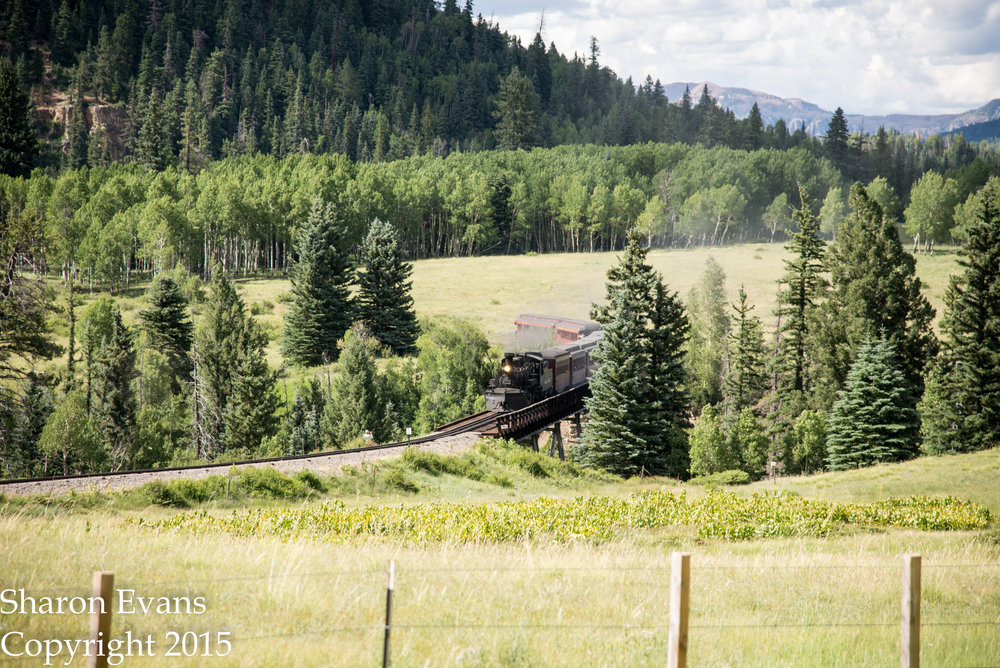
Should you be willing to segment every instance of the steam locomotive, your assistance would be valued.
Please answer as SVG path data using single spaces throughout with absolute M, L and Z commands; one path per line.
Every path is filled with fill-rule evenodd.
M 485 393 L 487 411 L 514 411 L 586 383 L 596 367 L 591 354 L 603 335 L 596 323 L 587 323 L 587 328 L 578 328 L 588 332 L 581 338 L 543 349 L 539 352 L 505 353 L 499 372 L 489 383 Z M 557 325 L 553 325 L 559 337 L 566 336 L 564 327 L 561 335 Z M 566 319 L 553 319 L 561 322 L 582 323 L 587 321 L 570 321 Z M 518 323 L 519 332 L 525 316 L 520 317 Z

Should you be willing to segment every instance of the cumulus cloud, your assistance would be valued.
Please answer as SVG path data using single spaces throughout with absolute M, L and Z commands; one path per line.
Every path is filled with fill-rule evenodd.
M 601 50 L 600 62 L 623 76 L 640 82 L 647 74 L 664 82 L 708 80 L 723 86 L 745 87 L 787 97 L 800 97 L 830 110 L 840 106 L 850 113 L 951 113 L 975 108 L 1000 95 L 1000 2 L 993 0 L 737 0 L 707 3 L 702 0 L 674 0 L 666 4 L 639 0 L 559 0 L 545 4 L 544 41 L 554 42 L 562 54 L 587 56 L 591 34 L 598 38 Z M 479 1 L 475 10 L 494 18 L 504 30 L 519 35 L 525 43 L 532 39 L 539 24 L 540 4 Z

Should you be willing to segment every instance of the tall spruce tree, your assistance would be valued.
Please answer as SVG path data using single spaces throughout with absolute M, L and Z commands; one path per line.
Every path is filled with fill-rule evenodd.
M 276 416 L 278 398 L 274 391 L 278 373 L 271 369 L 266 360 L 267 336 L 249 314 L 243 310 L 238 329 L 231 334 L 235 356 L 230 367 L 230 385 L 227 404 L 223 411 L 222 418 L 224 430 L 223 446 L 226 450 L 243 449 L 251 452 L 259 447 L 262 440 L 275 434 L 278 421 Z
M 683 304 L 676 294 L 669 291 L 661 279 L 655 283 L 646 351 L 649 365 L 645 412 L 647 417 L 643 433 L 650 456 L 662 461 L 662 468 L 652 467 L 646 469 L 652 472 L 661 471 L 670 476 L 681 479 L 688 477 L 690 466 L 687 430 L 690 426 L 690 396 L 685 381 L 686 344 L 690 328 Z
M 936 454 L 982 450 L 1000 445 L 1000 179 L 993 177 L 981 191 L 978 221 L 969 231 L 968 243 L 959 251 L 960 274 L 952 276 L 945 297 L 945 312 L 941 323 L 942 349 L 928 376 L 927 387 L 921 408 L 925 451 Z
M 76 169 L 87 165 L 88 159 L 89 135 L 86 123 L 86 112 L 87 106 L 83 96 L 82 87 L 82 78 L 83 62 L 77 76 L 73 105 L 70 112 L 70 120 L 68 130 L 68 143 L 65 155 L 65 164 L 68 168 Z
M 175 394 L 181 392 L 182 384 L 190 381 L 193 364 L 190 356 L 193 337 L 193 326 L 188 315 L 188 302 L 173 278 L 161 273 L 153 282 L 147 295 L 151 307 L 140 312 L 139 317 L 143 327 L 148 333 L 155 348 L 166 355 L 171 370 L 171 391 Z
M 893 343 L 884 336 L 875 342 L 867 340 L 859 347 L 856 358 L 850 368 L 845 385 L 830 413 L 827 436 L 827 465 L 832 471 L 869 466 L 877 463 L 899 461 L 915 457 L 919 452 L 920 437 L 919 432 L 920 423 L 915 398 L 896 355 Z
M 516 67 L 506 76 L 501 78 L 499 93 L 493 115 L 497 122 L 495 133 L 497 138 L 497 148 L 511 150 L 531 147 L 537 143 L 537 111 L 539 100 L 531 80 L 525 76 Z
M 901 244 L 894 223 L 885 219 L 879 205 L 869 197 L 863 185 L 854 184 L 849 200 L 851 211 L 830 248 L 827 261 L 831 278 L 829 298 L 823 305 L 812 341 L 817 377 L 813 399 L 814 406 L 824 410 L 832 405 L 837 391 L 844 386 L 847 371 L 861 343 L 884 332 L 897 352 L 902 370 L 916 397 L 923 396 L 923 370 L 937 352 L 938 343 L 931 328 L 934 310 L 922 293 L 922 283 L 915 273 L 915 260 Z
M 14 410 L 8 413 L 0 407 L 0 477 L 31 477 L 45 473 L 42 453 L 39 445 L 39 439 L 46 421 L 53 410 L 52 395 L 47 377 L 30 371 L 24 381 L 24 388 Z
M 92 416 L 99 439 L 107 451 L 112 471 L 116 471 L 131 465 L 136 449 L 136 426 L 137 404 L 132 382 L 138 375 L 132 331 L 123 323 L 120 311 L 116 304 L 112 309 L 112 327 L 110 336 L 103 339 L 97 351 L 93 372 L 94 398 Z
M 819 238 L 820 222 L 814 214 L 804 188 L 799 187 L 801 205 L 791 217 L 798 230 L 791 235 L 791 241 L 785 248 L 792 257 L 785 260 L 785 272 L 779 283 L 778 306 L 776 312 L 779 321 L 774 368 L 777 375 L 777 395 L 782 404 L 794 404 L 799 410 L 791 409 L 792 418 L 801 410 L 802 396 L 811 388 L 810 369 L 810 341 L 814 325 L 813 314 L 827 287 L 826 280 L 823 276 L 826 244 Z
M 342 232 L 338 226 L 333 205 L 316 200 L 313 204 L 309 217 L 298 233 L 295 246 L 297 260 L 292 269 L 291 301 L 285 321 L 281 347 L 285 358 L 295 363 L 306 365 L 315 365 L 336 360 L 339 353 L 337 343 L 344 335 L 353 320 L 353 305 L 350 295 L 351 276 L 348 255 Z
M 845 174 L 850 167 L 849 160 L 850 154 L 848 126 L 843 109 L 838 107 L 830 120 L 823 144 L 827 156 L 836 168 Z
M 412 265 L 404 260 L 399 244 L 399 235 L 390 224 L 376 218 L 372 223 L 361 248 L 361 254 L 364 271 L 358 273 L 358 284 L 357 309 L 359 318 L 378 341 L 387 346 L 396 354 L 409 354 L 415 352 L 419 329 L 413 309 L 413 300 L 411 295 L 412 281 L 408 280 L 412 272 Z
M 173 162 L 174 158 L 170 139 L 164 119 L 162 95 L 159 90 L 154 88 L 148 99 L 142 124 L 139 130 L 136 142 L 136 157 L 138 161 L 145 169 L 153 171 L 161 171 L 165 169 Z
M 680 404 L 685 403 L 684 376 L 680 359 L 686 342 L 689 326 L 677 294 L 667 292 L 660 277 L 645 261 L 647 250 L 643 248 L 641 235 L 634 230 L 629 233 L 627 246 L 618 264 L 609 270 L 607 286 L 608 305 L 593 308 L 592 317 L 604 326 L 604 336 L 593 354 L 600 365 L 590 381 L 591 395 L 585 402 L 590 415 L 577 456 L 583 465 L 601 467 L 622 475 L 651 474 L 687 477 L 687 439 L 682 429 L 688 425 L 686 414 Z
M 212 294 L 207 304 L 205 315 L 195 336 L 194 353 L 194 438 L 197 456 L 211 458 L 230 448 L 256 448 L 262 438 L 272 434 L 275 426 L 274 413 L 278 403 L 272 389 L 277 376 L 267 365 L 265 355 L 266 337 L 253 320 L 231 282 L 217 266 L 213 273 Z
M 736 413 L 753 406 L 764 396 L 767 388 L 766 355 L 762 324 L 759 318 L 750 312 L 755 308 L 749 302 L 743 285 L 741 283 L 738 293 L 738 302 L 733 305 L 731 332 L 727 349 L 727 366 L 723 386 L 725 402 L 729 411 Z
M 341 448 L 368 429 L 376 442 L 385 442 L 392 437 L 393 427 L 389 419 L 392 413 L 392 406 L 387 404 L 383 381 L 376 368 L 375 353 L 378 343 L 362 326 L 356 325 L 345 334 L 343 351 L 338 364 L 338 370 L 332 384 L 331 395 L 323 415 L 321 424 L 324 440 L 334 446 Z
M 10 59 L 5 56 L 0 58 L 0 174 L 7 174 L 13 176 L 27 176 L 34 165 L 38 152 L 38 145 L 35 130 L 32 124 L 33 113 L 30 98 L 22 88 L 16 69 Z

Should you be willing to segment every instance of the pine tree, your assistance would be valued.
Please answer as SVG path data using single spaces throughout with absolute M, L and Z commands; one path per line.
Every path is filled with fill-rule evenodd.
M 961 273 L 951 277 L 945 297 L 945 312 L 941 323 L 942 351 L 929 373 L 924 401 L 921 407 L 926 452 L 937 454 L 980 450 L 1000 446 L 1000 179 L 992 178 L 980 193 L 980 205 L 977 222 L 969 231 L 968 243 L 959 250 Z
M 361 256 L 365 271 L 358 274 L 358 316 L 377 340 L 390 347 L 395 354 L 409 354 L 415 352 L 419 329 L 413 309 L 413 300 L 411 295 L 412 281 L 408 280 L 412 272 L 412 265 L 404 261 L 400 247 L 398 234 L 389 223 L 376 219 L 372 223 L 361 248 Z
M 375 364 L 375 350 L 377 343 L 363 327 L 356 325 L 344 336 L 344 348 L 338 364 L 338 370 L 332 383 L 331 395 L 322 422 L 324 439 L 340 449 L 368 429 L 376 442 L 384 442 L 391 439 L 393 427 L 389 420 L 393 408 L 387 404 L 382 381 Z
M 849 136 L 847 123 L 843 109 L 838 107 L 831 119 L 824 140 L 824 149 L 831 162 L 844 175 L 849 168 L 849 149 L 848 142 Z
M 919 453 L 919 417 L 916 410 L 916 401 L 903 371 L 897 360 L 894 344 L 883 335 L 877 342 L 866 340 L 859 348 L 856 358 L 850 368 L 845 385 L 831 411 L 828 424 L 827 447 L 827 466 L 833 470 L 841 470 L 912 458 Z
M 792 242 L 785 247 L 792 258 L 784 260 L 786 270 L 780 281 L 777 314 L 779 322 L 776 359 L 774 366 L 778 376 L 777 394 L 783 402 L 792 401 L 810 389 L 810 342 L 813 326 L 813 313 L 826 288 L 826 281 L 823 276 L 825 252 L 825 244 L 819 237 L 819 222 L 811 209 L 809 200 L 804 189 L 800 188 L 801 207 L 793 213 L 792 219 L 799 230 L 792 234 Z
M 353 303 L 350 297 L 350 268 L 343 235 L 337 224 L 332 204 L 324 204 L 317 200 L 313 204 L 309 217 L 296 236 L 295 250 L 298 256 L 291 273 L 292 286 L 289 310 L 286 316 L 281 347 L 285 358 L 297 364 L 313 365 L 335 361 L 339 353 L 337 343 L 344 335 L 353 320 Z
M 862 185 L 854 184 L 849 200 L 851 212 L 830 249 L 828 258 L 831 280 L 829 299 L 822 307 L 813 339 L 813 354 L 817 377 L 813 402 L 815 408 L 826 409 L 832 405 L 836 391 L 843 387 L 846 373 L 858 347 L 864 341 L 884 331 L 897 353 L 905 377 L 915 395 L 922 396 L 924 368 L 936 353 L 938 345 L 931 326 L 935 311 L 922 293 L 922 283 L 915 273 L 915 261 L 900 242 L 895 224 L 885 219 L 880 206 L 870 198 Z
M 240 327 L 245 316 L 243 302 L 220 268 L 216 267 L 213 272 L 212 291 L 205 310 L 204 319 L 196 333 L 193 349 L 194 363 L 194 382 L 195 448 L 197 457 L 212 458 L 224 449 L 224 435 L 223 416 L 231 393 L 232 365 L 236 357 L 236 348 L 233 333 Z
M 263 438 L 273 435 L 276 423 L 277 398 L 273 391 L 276 375 L 267 364 L 265 355 L 266 337 L 247 311 L 244 303 L 231 282 L 217 266 L 213 272 L 212 295 L 207 304 L 204 319 L 195 335 L 194 354 L 195 361 L 194 382 L 195 446 L 198 457 L 211 458 L 226 450 L 235 448 L 256 449 Z
M 161 171 L 167 168 L 173 161 L 173 154 L 163 117 L 161 95 L 158 89 L 154 89 L 149 98 L 141 127 L 139 131 L 136 146 L 136 158 L 148 171 Z
M 287 414 L 289 439 L 286 448 L 286 454 L 290 455 L 303 454 L 307 452 L 321 449 L 321 420 L 324 410 L 325 400 L 319 382 L 314 378 L 301 385 L 297 391 L 293 402 Z
M 741 283 L 738 293 L 738 303 L 732 305 L 733 309 L 731 331 L 727 351 L 728 365 L 723 384 L 723 391 L 726 403 L 731 412 L 739 413 L 745 408 L 754 406 L 764 395 L 767 388 L 766 357 L 762 324 L 759 318 L 750 313 L 755 307 L 748 303 L 744 287 Z
M 744 150 L 752 151 L 760 149 L 762 145 L 764 132 L 764 126 L 758 104 L 755 100 L 747 118 L 743 123 L 742 146 Z
M 82 94 L 82 74 L 78 72 L 73 106 L 71 112 L 68 135 L 68 145 L 65 160 L 65 165 L 73 170 L 87 165 L 88 159 L 89 135 L 86 123 L 86 112 L 87 106 Z M 79 69 L 83 69 L 83 63 Z
M 231 333 L 235 356 L 230 366 L 230 386 L 226 404 L 222 416 L 224 430 L 223 445 L 226 450 L 239 449 L 252 452 L 258 448 L 262 441 L 276 433 L 278 398 L 273 389 L 277 380 L 277 372 L 271 369 L 266 360 L 267 337 L 247 311 L 242 311 L 242 318 L 238 329 Z
M 32 125 L 33 111 L 29 96 L 22 89 L 18 75 L 10 59 L 5 56 L 0 58 L 0 174 L 7 174 L 13 176 L 27 176 L 33 166 L 38 153 L 38 145 L 35 131 Z
M 53 311 L 52 292 L 42 278 L 28 275 L 27 270 L 41 248 L 42 239 L 36 217 L 8 206 L 0 217 L 0 421 L 14 418 L 18 398 L 15 388 L 26 376 L 36 360 L 49 359 L 61 352 L 60 347 L 52 342 L 48 316 Z
M 680 361 L 687 338 L 688 322 L 677 296 L 667 292 L 660 277 L 645 261 L 647 250 L 643 248 L 641 235 L 634 230 L 629 233 L 627 246 L 620 262 L 609 270 L 607 286 L 608 304 L 592 309 L 592 317 L 604 326 L 604 336 L 592 354 L 600 365 L 590 381 L 591 397 L 585 400 L 590 417 L 576 456 L 583 465 L 601 467 L 622 475 L 650 474 L 686 477 L 687 441 L 682 430 L 686 425 L 684 378 Z
M 44 474 L 42 452 L 39 446 L 39 438 L 46 421 L 53 410 L 52 395 L 47 378 L 32 371 L 28 373 L 23 384 L 23 390 L 14 406 L 0 406 L 0 476 L 17 478 Z
M 531 147 L 537 143 L 537 118 L 538 96 L 530 79 L 520 73 L 516 66 L 508 76 L 502 78 L 500 82 L 500 90 L 493 116 L 497 121 L 496 131 L 497 147 L 503 150 L 512 150 Z
M 574 454 L 581 465 L 602 468 L 620 475 L 634 475 L 640 473 L 642 464 L 636 467 L 637 454 L 644 449 L 643 434 L 649 426 L 642 421 L 643 394 L 641 344 L 635 335 L 644 325 L 640 312 L 630 305 L 623 304 L 616 311 L 616 318 L 604 324 L 602 340 L 590 356 L 599 365 L 589 382 L 592 397 L 585 399 L 588 418 L 582 441 Z
M 685 381 L 686 342 L 691 328 L 683 304 L 675 293 L 670 293 L 662 281 L 657 281 L 655 286 L 648 335 L 647 354 L 649 361 L 649 379 L 647 385 L 645 412 L 646 416 L 645 428 L 641 435 L 645 438 L 647 458 L 651 463 L 640 463 L 649 472 L 662 474 L 681 479 L 688 478 L 690 467 L 688 437 L 686 431 L 690 426 L 690 398 Z
M 181 391 L 182 384 L 190 381 L 193 364 L 190 356 L 193 337 L 193 326 L 188 315 L 188 302 L 174 280 L 162 272 L 153 282 L 147 295 L 151 307 L 140 312 L 139 317 L 144 329 L 148 332 L 151 342 L 156 349 L 166 355 L 171 371 L 171 390 L 175 395 Z
M 104 338 L 97 352 L 93 372 L 94 393 L 93 420 L 100 440 L 107 451 L 110 460 L 111 470 L 116 471 L 131 465 L 136 449 L 136 424 L 137 404 L 131 381 L 138 376 L 132 332 L 123 324 L 120 310 L 115 305 L 112 309 L 112 328 L 110 337 Z

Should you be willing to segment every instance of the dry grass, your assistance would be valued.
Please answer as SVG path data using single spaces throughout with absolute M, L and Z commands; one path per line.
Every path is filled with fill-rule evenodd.
M 186 665 L 265 666 L 375 665 L 381 656 L 386 564 L 392 558 L 397 565 L 392 652 L 395 666 L 659 665 L 665 661 L 669 592 L 669 556 L 676 548 L 693 552 L 690 657 L 693 665 L 807 666 L 892 664 L 897 654 L 900 554 L 911 550 L 924 554 L 924 657 L 926 665 L 996 665 L 1000 660 L 995 626 L 933 626 L 942 623 L 996 620 L 1000 610 L 1000 548 L 970 534 L 862 533 L 830 540 L 775 540 L 741 543 L 699 540 L 686 531 L 641 532 L 598 545 L 528 542 L 512 545 L 451 545 L 420 547 L 373 540 L 338 546 L 165 533 L 152 535 L 123 525 L 121 516 L 99 514 L 42 520 L 8 516 L 0 519 L 6 589 L 24 587 L 40 594 L 85 595 L 92 569 L 114 570 L 119 587 L 133 588 L 142 596 L 206 596 L 205 615 L 140 615 L 115 619 L 114 633 L 152 634 L 161 643 L 167 631 L 232 631 L 235 649 L 227 659 L 189 660 Z M 88 622 L 83 616 L 11 616 L 3 627 L 39 637 L 84 637 Z M 175 665 L 162 657 L 149 665 Z
M 663 665 L 666 655 L 670 553 L 678 549 L 692 553 L 690 658 L 693 666 L 889 666 L 898 660 L 901 554 L 912 552 L 923 554 L 922 651 L 924 665 L 1000 665 L 1000 535 L 995 528 L 980 532 L 942 532 L 847 530 L 825 538 L 789 538 L 734 542 L 701 538 L 689 527 L 626 531 L 605 542 L 557 543 L 542 539 L 499 544 L 453 543 L 422 545 L 370 538 L 335 544 L 145 530 L 124 521 L 138 513 L 99 511 L 51 514 L 49 509 L 8 507 L 0 522 L 2 588 L 24 588 L 37 595 L 86 595 L 93 569 L 113 570 L 118 585 L 142 596 L 205 596 L 207 611 L 202 615 L 140 615 L 115 618 L 113 633 L 153 634 L 161 651 L 167 631 L 233 632 L 234 650 L 228 658 L 130 660 L 129 665 L 373 666 L 380 661 L 387 562 L 396 562 L 392 647 L 394 666 L 498 666 Z M 937 458 L 866 470 L 780 481 L 783 487 L 811 495 L 862 500 L 894 494 L 956 493 L 995 508 L 1000 504 L 1000 487 L 996 483 L 997 451 Z M 4 628 L 41 638 L 85 638 L 88 620 L 74 615 L 14 615 L 4 618 Z M 625 493 L 675 482 L 648 480 L 609 483 L 587 491 L 551 490 L 558 494 Z M 463 489 L 446 484 L 406 500 L 461 500 Z M 140 514 L 151 519 L 168 517 L 172 511 L 150 508 Z M 382 503 L 400 503 L 403 499 L 389 496 Z M 891 489 L 881 481 L 898 477 Z
M 606 273 L 621 253 L 599 253 L 574 253 L 423 260 L 414 263 L 413 294 L 418 317 L 431 317 L 443 315 L 465 317 L 477 323 L 493 343 L 505 344 L 512 340 L 513 320 L 521 313 L 531 312 L 587 319 L 592 305 L 604 301 Z M 744 285 L 751 303 L 768 328 L 773 328 L 778 281 L 784 270 L 785 249 L 781 243 L 736 245 L 714 248 L 651 250 L 648 261 L 663 275 L 668 287 L 685 298 L 702 273 L 710 255 L 725 268 L 727 297 L 734 302 L 740 284 Z M 238 279 L 237 286 L 249 309 L 257 305 L 259 312 L 256 317 L 270 338 L 266 356 L 273 368 L 281 367 L 280 337 L 287 306 L 282 300 L 292 286 L 286 278 Z M 944 248 L 931 255 L 917 255 L 917 272 L 925 286 L 925 293 L 940 316 L 949 275 L 957 270 L 954 249 Z M 135 324 L 139 310 L 146 307 L 144 293 L 148 283 L 138 283 L 117 299 L 126 323 Z M 52 318 L 58 344 L 65 346 L 69 340 L 64 290 L 57 301 L 63 312 Z M 80 289 L 77 294 L 82 301 L 77 316 L 100 294 Z M 52 364 L 53 370 L 65 367 L 65 356 Z
M 442 259 L 416 262 L 414 274 L 414 295 L 417 312 L 422 316 L 462 315 L 478 322 L 493 342 L 503 342 L 510 336 L 515 317 L 525 311 L 588 319 L 591 305 L 604 301 L 606 273 L 621 253 L 606 253 Z M 767 327 L 773 327 L 778 281 L 784 271 L 785 250 L 782 244 L 745 244 L 714 248 L 701 247 L 681 250 L 652 250 L 648 256 L 650 264 L 662 274 L 669 288 L 685 298 L 704 270 L 706 261 L 711 255 L 725 268 L 727 296 L 734 302 L 740 284 L 744 284 L 750 301 Z M 917 273 L 928 287 L 926 294 L 940 314 L 948 275 L 957 269 L 955 253 L 951 250 L 918 257 Z

